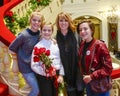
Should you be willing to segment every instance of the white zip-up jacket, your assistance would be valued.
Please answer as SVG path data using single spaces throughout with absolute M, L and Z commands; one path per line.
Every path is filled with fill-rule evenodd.
M 52 60 L 53 58 L 52 65 L 56 70 L 59 70 L 59 75 L 64 75 L 64 70 L 63 66 L 61 62 L 59 49 L 57 43 L 54 43 L 53 40 L 49 39 L 51 40 L 47 40 L 43 38 L 41 38 L 43 39 L 39 41 L 34 47 L 40 48 L 43 47 L 47 49 L 45 50 L 50 50 L 50 56 L 49 56 Z M 42 62 L 34 62 L 33 59 L 35 55 L 33 53 L 34 53 L 34 49 L 32 53 L 31 64 L 31 67 L 34 72 L 40 75 L 45 76 L 46 76 L 46 71 L 45 73 L 44 69 L 42 65 Z

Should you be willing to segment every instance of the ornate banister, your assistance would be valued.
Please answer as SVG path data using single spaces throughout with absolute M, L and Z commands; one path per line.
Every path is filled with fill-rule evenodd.
M 0 16 L 0 39 L 4 44 L 8 46 L 13 40 L 14 38 L 15 40 L 15 35 L 13 35 L 4 23 L 4 16 L 6 12 L 14 7 L 18 4 L 22 2 L 23 1 L 25 0 L 11 0 L 10 2 L 1 7 L 0 6 L 0 10 L 2 10 Z

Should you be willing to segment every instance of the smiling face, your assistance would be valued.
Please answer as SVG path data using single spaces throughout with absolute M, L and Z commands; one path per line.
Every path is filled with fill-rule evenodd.
M 41 33 L 42 38 L 46 39 L 47 40 L 51 39 L 52 34 L 53 32 L 53 28 L 51 23 L 47 24 L 45 24 L 42 26 Z
M 43 17 L 40 13 L 36 12 L 34 12 L 31 16 L 30 21 L 30 25 L 31 29 L 33 32 L 37 32 L 38 31 L 40 27 L 42 22 L 43 22 Z
M 79 26 L 80 34 L 81 38 L 87 42 L 89 42 L 91 40 L 92 36 L 91 33 L 92 35 L 92 31 L 89 26 L 88 23 L 83 23 Z
M 75 30 L 75 26 L 74 26 L 72 18 L 69 16 L 71 15 L 65 12 L 61 12 L 57 15 L 56 22 L 57 30 L 63 34 L 64 35 L 68 34 L 67 33 L 69 29 L 70 30 L 74 32 Z
M 64 18 L 60 17 L 59 20 L 59 26 L 62 32 L 67 31 L 69 26 L 69 24 L 68 20 L 67 20 Z
M 93 37 L 94 33 L 94 24 L 92 22 L 88 21 L 84 21 L 80 23 L 79 23 L 77 27 L 77 30 L 79 34 L 83 41 L 84 40 L 87 42 L 91 41 Z

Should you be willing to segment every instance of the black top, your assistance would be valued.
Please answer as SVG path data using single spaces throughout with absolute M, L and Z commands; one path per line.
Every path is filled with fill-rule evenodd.
M 76 80 L 77 64 L 78 64 L 77 61 L 78 60 L 77 57 L 77 41 L 75 37 L 73 32 L 69 30 L 66 36 L 65 36 L 60 32 L 58 30 L 56 37 L 59 49 L 60 49 L 60 55 L 63 66 L 64 67 L 65 75 L 64 79 L 67 84 L 72 87 L 75 87 Z
M 84 49 L 83 47 L 84 51 L 83 49 L 82 54 L 81 62 L 82 68 L 85 73 L 83 74 L 86 74 L 86 70 L 85 67 L 86 69 L 85 64 L 85 57 L 87 49 L 89 46 L 90 44 L 91 46 L 91 44 L 93 40 L 93 39 L 89 42 L 85 42 Z

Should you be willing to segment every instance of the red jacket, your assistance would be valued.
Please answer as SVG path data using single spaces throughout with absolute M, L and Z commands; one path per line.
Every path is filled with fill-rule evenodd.
M 85 66 L 86 72 L 84 72 L 88 75 L 89 73 L 91 77 L 93 79 L 98 79 L 102 77 L 109 76 L 110 76 L 110 75 L 112 72 L 113 67 L 112 66 L 112 61 L 110 56 L 109 51 L 106 45 L 103 41 L 97 40 L 94 39 L 94 41 L 93 39 L 90 45 L 87 49 L 84 60 L 85 60 Z M 85 42 L 82 42 L 80 46 L 78 54 L 79 58 L 79 63 L 82 74 L 83 72 L 84 74 L 81 63 L 82 51 L 84 47 Z M 90 66 L 92 56 L 93 54 L 93 56 L 93 60 L 92 63 L 91 68 L 89 68 Z M 93 72 L 92 73 L 88 70 L 92 69 Z M 95 49 L 94 56 L 93 53 L 94 48 L 95 46 Z

